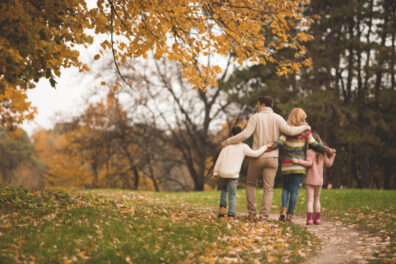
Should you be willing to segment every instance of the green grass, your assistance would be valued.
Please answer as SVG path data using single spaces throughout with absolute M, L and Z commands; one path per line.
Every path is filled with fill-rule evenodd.
M 340 221 L 349 225 L 356 225 L 357 228 L 381 235 L 385 241 L 389 241 L 387 246 L 384 251 L 377 254 L 377 258 L 373 263 L 379 263 L 392 262 L 396 255 L 396 190 L 368 190 L 346 189 L 338 189 L 326 190 L 321 191 L 322 219 L 327 220 Z M 171 206 L 198 207 L 218 209 L 220 191 L 211 191 L 209 192 L 191 192 L 169 193 L 141 192 L 132 192 L 136 195 L 142 196 L 150 198 L 158 203 L 162 203 Z M 300 215 L 304 215 L 306 211 L 306 191 L 300 188 L 295 213 Z M 242 212 L 246 212 L 246 203 L 245 190 L 238 190 L 237 197 L 237 211 Z M 278 213 L 281 203 L 281 189 L 274 189 L 274 195 L 272 212 Z M 261 201 L 262 189 L 258 189 L 256 194 L 259 205 Z M 101 193 L 114 192 L 111 190 L 100 190 L 98 191 L 92 191 Z M 122 193 L 131 193 L 128 191 L 119 191 Z
M 219 220 L 212 211 L 195 209 L 193 205 L 189 207 L 177 207 L 171 194 L 158 194 L 146 192 L 130 192 L 114 190 L 103 190 L 81 193 L 61 191 L 32 191 L 19 187 L 0 186 L 0 263 L 162 263 L 178 263 L 189 262 L 214 263 L 230 258 L 246 263 L 254 261 L 282 263 L 289 261 L 296 263 L 303 261 L 305 256 L 314 253 L 318 245 L 318 241 L 302 227 L 275 222 L 267 223 L 251 223 L 244 221 L 235 221 Z M 206 193 L 190 193 L 194 195 L 206 195 Z M 188 194 L 175 194 L 184 196 Z M 216 196 L 215 191 L 211 195 Z
M 287 261 L 294 263 L 302 262 L 305 256 L 313 254 L 317 248 L 318 242 L 305 228 L 297 225 L 279 223 L 278 221 L 267 223 L 250 223 L 243 220 L 235 221 L 227 221 L 216 219 L 216 212 L 220 195 L 219 191 L 178 193 L 162 193 L 120 190 L 56 191 L 32 191 L 19 187 L 0 186 L 0 263 L 21 263 L 26 262 L 41 263 L 181 263 L 185 261 L 207 263 L 221 262 L 228 258 L 251 264 L 256 259 L 264 263 L 268 262 L 283 263 Z M 396 227 L 396 214 L 395 209 L 396 191 L 354 190 L 323 190 L 321 196 L 323 219 L 335 220 L 354 225 L 361 229 L 380 234 L 389 243 L 384 251 L 379 253 L 374 263 L 391 263 L 396 253 L 395 231 Z M 295 214 L 305 214 L 306 199 L 304 190 L 300 190 Z M 238 190 L 237 199 L 237 212 L 246 212 L 245 190 Z M 279 212 L 281 191 L 277 188 L 274 192 L 273 212 Z M 259 202 L 263 190 L 257 190 L 257 197 Z

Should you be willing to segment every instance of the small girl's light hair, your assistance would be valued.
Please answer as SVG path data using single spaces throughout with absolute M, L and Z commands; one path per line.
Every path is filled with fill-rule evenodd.
M 294 108 L 290 113 L 287 121 L 288 125 L 292 126 L 296 126 L 307 125 L 306 120 L 307 115 L 306 115 L 305 111 L 301 108 Z

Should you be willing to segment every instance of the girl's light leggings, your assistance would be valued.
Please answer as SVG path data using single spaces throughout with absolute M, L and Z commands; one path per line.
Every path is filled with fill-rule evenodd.
M 316 212 L 320 212 L 321 208 L 320 201 L 320 194 L 322 186 L 320 185 L 306 185 L 307 201 L 307 212 L 311 212 L 315 211 Z M 313 209 L 314 206 L 314 211 Z

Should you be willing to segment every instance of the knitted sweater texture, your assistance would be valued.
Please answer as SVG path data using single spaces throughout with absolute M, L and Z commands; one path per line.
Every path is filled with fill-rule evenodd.
M 332 149 L 317 142 L 313 137 L 310 130 L 307 130 L 297 136 L 288 136 L 282 135 L 276 143 L 275 141 L 276 146 L 272 147 L 271 146 L 271 150 L 285 146 L 285 154 L 282 158 L 282 164 L 281 173 L 282 175 L 289 174 L 306 174 L 306 167 L 300 164 L 295 164 L 290 161 L 294 158 L 298 160 L 304 160 L 306 156 L 305 149 L 307 145 L 308 145 L 315 150 L 323 153 L 327 153 L 332 154 Z

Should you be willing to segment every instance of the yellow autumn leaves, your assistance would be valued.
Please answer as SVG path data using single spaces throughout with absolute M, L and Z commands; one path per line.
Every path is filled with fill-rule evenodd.
M 107 33 L 108 29 L 104 22 L 110 20 L 110 16 L 114 15 L 114 33 L 123 37 L 124 41 L 115 43 L 117 57 L 123 61 L 129 58 L 146 57 L 150 51 L 154 54 L 154 58 L 159 59 L 163 57 L 180 62 L 183 68 L 183 76 L 189 80 L 196 88 L 204 89 L 209 85 L 216 85 L 216 78 L 222 70 L 215 63 L 208 67 L 201 64 L 198 58 L 202 55 L 228 55 L 232 53 L 236 61 L 240 64 L 247 60 L 264 64 L 268 62 L 278 64 L 278 75 L 284 75 L 297 72 L 304 65 L 308 65 L 308 61 L 301 63 L 276 56 L 275 51 L 290 47 L 296 50 L 296 59 L 300 59 L 305 55 L 303 42 L 309 41 L 312 37 L 305 32 L 293 33 L 301 21 L 307 29 L 313 19 L 304 17 L 303 8 L 309 1 L 283 0 L 279 1 L 269 0 L 260 2 L 240 0 L 229 1 L 189 0 L 176 0 L 163 2 L 158 0 L 146 1 L 139 0 L 123 1 L 99 1 L 97 9 L 90 10 L 97 24 L 96 29 L 97 33 Z M 110 48 L 106 40 L 101 47 Z
M 310 65 L 309 58 L 305 58 L 304 43 L 313 38 L 305 32 L 313 20 L 305 16 L 303 8 L 310 2 L 298 0 L 274 0 L 258 1 L 235 0 L 231 1 L 209 0 L 118 0 L 97 0 L 97 7 L 88 9 L 84 0 L 45 1 L 38 4 L 25 0 L 12 0 L 11 2 L 0 4 L 0 21 L 1 25 L 0 48 L 0 62 L 1 67 L 0 83 L 1 93 L 6 89 L 22 89 L 33 88 L 35 83 L 41 78 L 49 78 L 51 85 L 56 86 L 55 78 L 59 77 L 62 67 L 76 66 L 82 71 L 89 71 L 88 66 L 79 61 L 79 52 L 74 48 L 74 44 L 90 45 L 94 38 L 87 34 L 87 29 L 94 29 L 95 34 L 110 34 L 111 30 L 118 37 L 114 45 L 116 59 L 122 63 L 131 58 L 146 58 L 151 52 L 157 60 L 164 57 L 181 63 L 183 71 L 183 77 L 189 80 L 195 87 L 203 90 L 207 87 L 217 85 L 216 79 L 221 70 L 216 61 L 209 66 L 205 66 L 199 61 L 200 56 L 219 55 L 226 56 L 231 54 L 239 64 L 249 61 L 264 64 L 268 62 L 278 65 L 277 72 L 279 76 L 298 72 L 301 67 Z M 21 114 L 31 109 L 25 99 L 23 103 L 11 98 L 10 101 L 15 107 L 1 103 L 2 112 L 23 109 Z M 278 55 L 278 51 L 288 47 L 296 50 L 295 58 L 284 58 Z M 110 49 L 112 45 L 108 39 L 101 43 L 102 49 Z M 10 123 L 19 124 L 22 120 L 15 118 Z M 94 57 L 95 61 L 101 58 L 99 54 Z M 113 27 L 109 24 L 113 16 Z M 1 120 L 2 124 L 9 123 Z

